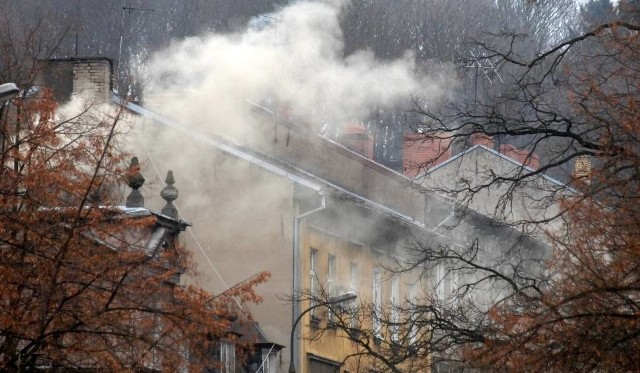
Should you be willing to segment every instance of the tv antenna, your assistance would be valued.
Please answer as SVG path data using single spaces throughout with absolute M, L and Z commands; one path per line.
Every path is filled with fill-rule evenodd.
M 132 7 L 130 2 L 127 6 L 127 0 L 123 0 L 122 6 L 121 23 L 119 43 L 118 54 L 117 72 L 116 75 L 117 79 L 116 86 L 117 89 L 120 78 L 120 70 L 123 41 L 124 26 L 125 16 L 126 13 L 131 14 L 136 11 L 145 12 L 151 12 L 174 13 L 171 11 L 168 12 L 166 11 L 149 8 L 139 7 Z
M 470 51 L 472 58 L 471 63 L 465 67 L 471 68 L 475 68 L 474 87 L 474 102 L 477 102 L 477 88 L 478 72 L 481 71 L 491 85 L 493 81 L 488 73 L 495 74 L 502 83 L 504 82 L 496 67 L 489 59 L 483 56 L 482 59 L 474 53 L 472 49 Z
M 476 68 L 476 72 L 480 69 L 491 85 L 493 82 L 488 72 L 494 73 L 503 84 L 504 82 L 498 71 L 496 67 L 489 59 L 485 57 L 481 58 L 476 55 L 471 49 L 470 51 L 472 58 L 472 63 L 465 67 L 471 67 Z
M 274 127 L 274 136 L 273 143 L 278 142 L 278 109 L 279 111 L 278 102 L 278 92 L 277 90 L 278 86 L 276 86 L 276 92 L 274 95 L 272 113 L 273 111 Z M 274 48 L 277 48 L 278 43 L 277 39 L 278 35 L 277 32 L 278 24 L 281 20 L 276 17 L 272 16 L 268 14 L 260 14 L 259 16 L 273 23 L 274 29 L 274 40 L 273 42 Z M 288 137 L 287 139 L 287 145 L 288 143 Z

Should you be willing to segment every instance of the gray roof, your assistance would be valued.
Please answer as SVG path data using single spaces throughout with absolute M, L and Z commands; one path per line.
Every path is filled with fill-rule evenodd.
M 115 94 L 111 96 L 114 103 L 122 105 L 133 112 L 153 120 L 160 124 L 173 129 L 194 139 L 212 146 L 224 152 L 249 162 L 267 171 L 278 175 L 317 192 L 324 193 L 343 199 L 348 199 L 364 207 L 371 209 L 398 221 L 421 228 L 425 228 L 424 224 L 413 217 L 404 214 L 361 195 L 355 193 L 291 164 L 229 143 L 219 138 L 215 138 L 191 131 L 187 127 L 170 120 L 138 105 L 123 100 Z
M 458 159 L 475 152 L 487 152 L 497 157 L 497 160 L 512 164 L 522 169 L 528 173 L 535 172 L 536 170 L 504 154 L 480 144 L 471 147 L 455 155 L 443 162 L 416 176 L 416 180 L 424 179 L 426 175 L 447 167 Z M 550 182 L 559 186 L 567 186 L 567 185 L 541 172 L 540 176 Z

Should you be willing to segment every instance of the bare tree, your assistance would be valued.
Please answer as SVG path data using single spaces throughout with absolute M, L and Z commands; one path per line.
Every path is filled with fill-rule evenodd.
M 636 352 L 640 345 L 639 317 L 640 281 L 637 238 L 639 155 L 638 88 L 640 84 L 638 47 L 640 27 L 631 21 L 609 22 L 549 45 L 544 52 L 530 56 L 520 50 L 522 37 L 515 33 L 499 33 L 477 44 L 481 59 L 505 74 L 503 92 L 483 95 L 474 100 L 451 102 L 439 112 L 416 108 L 424 141 L 443 139 L 466 146 L 480 135 L 522 148 L 527 158 L 534 152 L 540 155 L 540 167 L 517 166 L 507 175 L 479 166 L 479 173 L 442 187 L 427 177 L 424 185 L 457 198 L 455 221 L 450 230 L 434 230 L 429 234 L 419 235 L 407 246 L 411 257 L 392 271 L 396 273 L 420 273 L 428 291 L 420 299 L 375 310 L 366 301 L 354 313 L 343 313 L 336 326 L 357 344 L 359 352 L 378 362 L 370 364 L 386 371 L 412 371 L 432 360 L 435 369 L 470 369 L 478 371 L 535 372 L 638 371 Z M 554 209 L 552 216 L 530 217 L 528 222 L 507 220 L 520 190 L 542 191 L 550 198 L 539 198 L 540 209 Z M 501 195 L 492 216 L 484 217 L 465 208 L 489 189 Z M 523 224 L 538 225 L 558 221 L 554 229 L 544 228 L 543 235 L 531 236 L 522 233 Z M 377 317 L 387 331 L 382 339 L 371 333 L 372 320 Z M 464 239 L 455 239 L 458 230 L 462 228 Z M 433 164 L 423 164 L 428 176 Z M 544 184 L 552 174 L 554 183 Z
M 46 56 L 56 48 L 45 35 L 38 21 L 23 35 L 25 24 L 16 24 L 10 13 L 1 13 L 0 30 L 7 36 L 2 42 L 2 79 L 20 84 L 23 89 L 19 97 L 1 103 L 0 120 L 0 274 L 3 280 L 0 290 L 0 371 L 19 372 L 47 369 L 130 371 L 157 369 L 175 371 L 188 368 L 198 370 L 219 366 L 219 358 L 212 352 L 227 335 L 232 319 L 251 319 L 242 304 L 259 300 L 253 288 L 269 276 L 264 272 L 221 294 L 210 294 L 197 287 L 180 284 L 181 275 L 192 269 L 189 252 L 177 239 L 178 233 L 186 227 L 185 222 L 152 214 L 147 210 L 118 207 L 121 196 L 119 185 L 128 180 L 131 185 L 140 187 L 139 165 L 127 166 L 121 140 L 126 131 L 122 108 L 87 103 L 79 109 L 60 110 L 49 87 L 32 88 L 38 72 L 37 58 Z

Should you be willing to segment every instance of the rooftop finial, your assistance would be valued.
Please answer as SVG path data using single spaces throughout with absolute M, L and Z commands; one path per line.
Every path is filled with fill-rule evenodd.
M 127 198 L 126 203 L 126 207 L 144 207 L 144 198 L 138 189 L 143 186 L 145 180 L 143 176 L 141 175 L 139 162 L 137 157 L 132 157 L 131 162 L 129 169 L 129 174 L 127 180 L 128 186 L 132 188 L 131 192 Z
M 177 219 L 178 217 L 178 213 L 177 208 L 173 205 L 173 201 L 178 198 L 178 191 L 173 185 L 175 182 L 173 175 L 173 171 L 169 170 L 166 177 L 165 182 L 167 185 L 163 188 L 161 192 L 161 197 L 168 203 L 162 208 L 161 212 L 162 214 L 172 218 Z

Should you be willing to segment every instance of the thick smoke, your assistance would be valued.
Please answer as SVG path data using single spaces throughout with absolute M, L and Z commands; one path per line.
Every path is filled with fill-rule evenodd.
M 180 41 L 153 57 L 150 71 L 152 83 L 145 90 L 151 106 L 155 100 L 162 112 L 192 126 L 201 123 L 225 132 L 239 131 L 248 121 L 242 114 L 248 100 L 283 111 L 325 130 L 329 127 L 336 129 L 342 124 L 365 119 L 372 109 L 406 105 L 413 94 L 432 100 L 442 95 L 442 90 L 435 79 L 416 73 L 413 56 L 408 52 L 403 59 L 381 62 L 370 51 L 361 51 L 344 57 L 344 44 L 339 19 L 347 4 L 343 1 L 303 1 L 288 6 L 277 12 L 255 18 L 244 32 L 224 35 L 214 34 Z
M 213 34 L 176 42 L 153 58 L 150 71 L 151 83 L 146 88 L 144 106 L 192 129 L 194 134 L 217 135 L 240 145 L 258 141 L 270 143 L 274 138 L 255 138 L 266 133 L 258 130 L 249 102 L 257 103 L 270 109 L 277 108 L 281 119 L 285 114 L 301 125 L 312 126 L 319 131 L 339 130 L 340 126 L 366 119 L 374 109 L 408 105 L 413 94 L 434 101 L 444 94 L 441 78 L 435 79 L 417 72 L 413 56 L 408 53 L 402 59 L 379 62 L 369 50 L 345 56 L 343 36 L 339 23 L 341 15 L 348 5 L 346 1 L 295 2 L 278 12 L 254 18 L 244 32 L 233 34 Z M 146 158 L 139 144 L 133 151 L 159 169 L 156 177 L 148 177 L 144 195 L 157 198 L 167 169 L 174 170 L 180 195 L 176 203 L 185 214 L 184 218 L 195 223 L 195 235 L 203 242 L 233 242 L 233 245 L 218 245 L 206 253 L 214 258 L 236 258 L 244 247 L 259 247 L 266 242 L 283 250 L 265 258 L 261 269 L 279 268 L 282 257 L 291 254 L 289 241 L 293 207 L 287 188 L 291 188 L 289 181 L 255 169 L 250 164 L 214 152 L 205 145 L 151 120 L 134 126 L 142 135 L 144 150 L 152 153 Z M 230 284 L 243 280 L 252 269 L 220 269 L 221 277 Z M 271 283 L 282 292 L 290 290 L 290 276 L 283 271 L 274 271 Z M 261 216 L 262 222 L 251 227 L 252 234 L 246 234 L 247 216 Z M 209 286 L 218 286 L 217 278 L 210 278 L 211 282 L 203 281 Z M 210 272 L 204 263 L 200 269 Z

